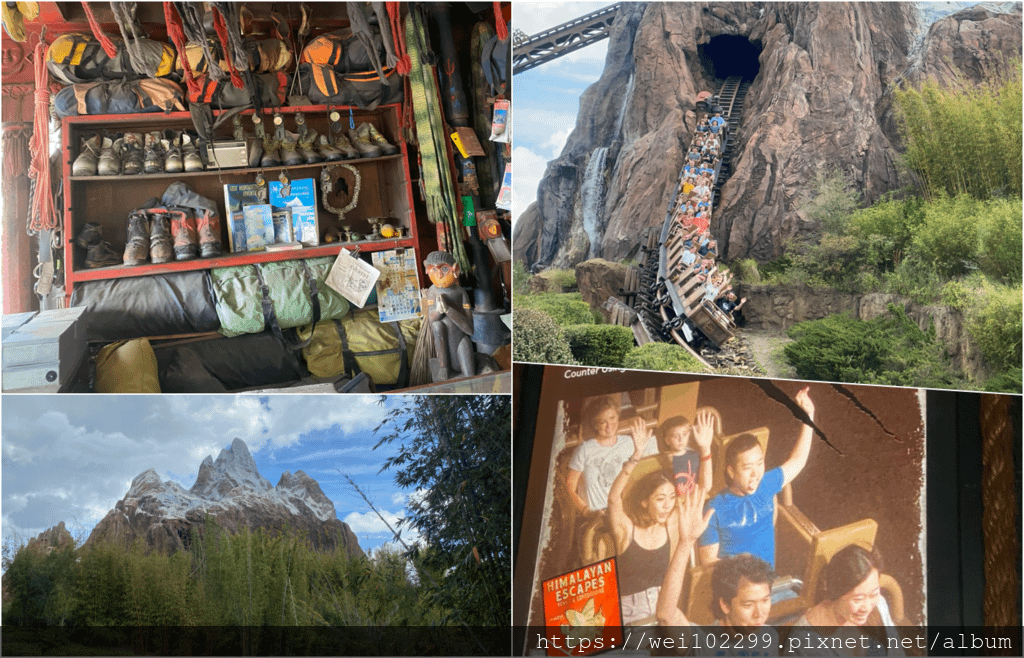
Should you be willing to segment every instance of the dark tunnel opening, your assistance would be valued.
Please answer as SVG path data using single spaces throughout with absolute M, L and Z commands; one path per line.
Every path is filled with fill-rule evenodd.
M 733 35 L 720 35 L 713 37 L 707 44 L 698 44 L 698 55 L 706 78 L 723 80 L 728 77 L 739 76 L 748 82 L 752 82 L 760 71 L 759 57 L 763 48 L 759 40 L 752 41 L 745 37 Z

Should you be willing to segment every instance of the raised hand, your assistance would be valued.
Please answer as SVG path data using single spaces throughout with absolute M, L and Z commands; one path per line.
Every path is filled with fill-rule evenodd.
M 680 540 L 683 545 L 691 544 L 704 533 L 715 510 L 713 508 L 704 513 L 703 508 L 706 494 L 702 488 L 695 487 L 685 494 L 677 498 L 677 504 Z
M 814 416 L 815 408 L 814 404 L 809 395 L 809 387 L 805 387 L 798 392 L 795 398 L 795 400 L 799 407 L 813 420 Z
M 634 445 L 634 457 L 638 458 L 643 455 L 651 437 L 651 431 L 648 427 L 646 422 L 641 416 L 637 416 L 633 419 L 632 426 L 632 437 Z
M 714 413 L 706 409 L 697 413 L 693 427 L 694 433 L 694 440 L 702 456 L 708 454 L 714 437 L 715 422 L 716 420 Z

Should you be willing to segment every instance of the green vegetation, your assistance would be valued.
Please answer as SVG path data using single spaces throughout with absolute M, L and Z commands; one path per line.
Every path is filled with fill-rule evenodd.
M 623 360 L 623 367 L 633 369 L 669 371 L 680 372 L 706 372 L 707 368 L 683 347 L 671 343 L 653 342 L 639 347 L 635 347 L 627 352 Z
M 958 388 L 964 385 L 946 362 L 942 347 L 935 339 L 934 328 L 924 332 L 906 315 L 902 307 L 890 304 L 888 316 L 869 321 L 860 321 L 845 315 L 833 315 L 823 319 L 800 323 L 791 328 L 787 334 L 795 341 L 785 346 L 784 353 L 800 379 L 943 388 Z
M 542 311 L 554 320 L 559 326 L 564 327 L 580 324 L 594 324 L 595 320 L 590 307 L 582 298 L 580 293 L 561 293 L 548 292 L 519 296 L 516 300 L 516 308 L 523 309 L 527 308 Z
M 527 286 L 529 275 L 526 270 L 525 266 L 522 261 L 517 260 L 513 262 L 512 273 L 512 281 L 513 295 L 517 297 L 527 293 Z
M 987 81 L 977 84 L 961 79 L 944 88 L 934 81 L 926 81 L 919 89 L 909 88 L 896 91 L 895 98 L 900 130 L 907 147 L 905 162 L 921 179 L 925 195 L 930 197 L 943 193 L 949 196 L 965 194 L 977 199 L 985 199 L 1002 196 L 1021 198 L 1022 144 L 1022 91 L 1021 64 L 1019 60 L 1002 71 L 990 70 Z
M 513 315 L 513 357 L 515 361 L 572 365 L 577 365 L 566 339 L 561 329 L 551 317 L 542 311 L 521 306 L 522 297 L 518 297 Z
M 578 286 L 574 269 L 550 269 L 536 275 L 548 282 L 549 290 L 567 292 L 577 290 Z
M 615 325 L 585 325 L 566 326 L 564 332 L 575 360 L 582 364 L 603 367 L 623 367 L 623 361 L 626 354 L 634 345 L 634 338 L 631 328 Z

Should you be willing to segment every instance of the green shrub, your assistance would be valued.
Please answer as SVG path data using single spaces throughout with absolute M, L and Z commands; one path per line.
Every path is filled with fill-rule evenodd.
M 739 260 L 733 263 L 733 269 L 737 280 L 747 283 L 760 283 L 762 278 L 756 261 L 752 258 L 748 258 Z
M 576 365 L 568 343 L 562 331 L 552 318 L 542 311 L 518 306 L 513 313 L 513 357 L 515 361 Z
M 629 328 L 617 325 L 578 325 L 565 328 L 564 332 L 573 356 L 580 364 L 603 367 L 623 367 L 623 360 L 626 354 L 634 346 L 634 336 Z
M 794 325 L 787 334 L 795 341 L 786 345 L 783 352 L 788 362 L 795 368 L 798 378 L 817 380 L 944 388 L 957 386 L 960 382 L 945 360 L 943 350 L 935 339 L 933 331 L 924 332 L 909 318 L 901 307 L 889 304 L 890 316 L 862 322 L 847 315 L 835 315 Z
M 512 284 L 513 294 L 516 296 L 527 294 L 528 290 L 527 286 L 529 275 L 522 261 L 517 260 L 513 263 L 512 272 Z
M 998 372 L 1020 371 L 1022 358 L 1022 287 L 987 286 L 978 297 L 977 304 L 969 311 L 968 332 L 981 351 L 986 363 Z
M 652 342 L 643 346 L 635 347 L 627 352 L 623 360 L 623 367 L 633 369 L 681 372 L 707 372 L 707 368 L 683 347 L 672 343 Z
M 1005 372 L 989 379 L 985 384 L 983 390 L 989 392 L 1005 392 L 1018 394 L 1022 392 L 1022 373 L 1020 368 Z
M 913 250 L 922 263 L 929 266 L 941 276 L 948 277 L 964 274 L 974 267 L 977 260 L 978 238 L 978 223 L 985 206 L 964 194 L 954 198 L 941 196 L 925 205 L 925 221 L 917 230 L 913 240 Z
M 858 211 L 851 218 L 850 233 L 864 241 L 868 261 L 877 271 L 889 271 L 899 264 L 909 252 L 915 233 L 924 220 L 924 207 L 920 198 L 912 197 L 905 200 L 884 199 L 869 207 Z
M 1022 205 L 1020 199 L 1012 200 L 998 199 L 989 202 L 982 213 L 976 215 L 978 223 L 978 260 L 982 271 L 997 280 L 1006 283 L 1020 283 L 1022 272 L 1021 246 L 1022 242 Z
M 580 293 L 539 293 L 516 298 L 516 308 L 529 308 L 542 311 L 554 320 L 558 325 L 563 327 L 581 324 L 595 324 L 595 319 L 590 306 L 583 301 Z
M 575 269 L 553 269 L 545 272 L 545 275 L 564 292 L 568 292 L 578 288 Z

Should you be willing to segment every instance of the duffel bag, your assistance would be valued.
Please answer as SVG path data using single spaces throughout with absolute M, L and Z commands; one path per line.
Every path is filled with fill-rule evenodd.
M 292 60 L 292 52 L 284 41 L 272 38 L 259 40 L 249 39 L 245 40 L 245 47 L 249 56 L 251 71 L 262 73 L 283 71 L 289 66 Z M 208 67 L 205 54 L 201 44 L 191 43 L 186 44 L 184 56 L 188 61 L 191 69 L 196 75 L 208 73 Z M 224 59 L 221 44 L 215 39 L 208 39 L 208 45 L 216 59 L 219 67 L 222 71 L 228 71 L 228 62 Z M 182 70 L 183 66 L 180 57 L 175 64 L 177 70 Z
M 118 51 L 114 58 L 110 58 L 92 35 L 81 33 L 69 33 L 57 37 L 47 50 L 46 65 L 51 75 L 62 84 L 77 84 L 105 79 L 110 80 L 133 79 L 149 77 L 148 71 L 137 71 L 132 67 L 130 57 L 123 42 L 118 39 L 111 39 Z M 174 49 L 168 44 L 140 37 L 132 46 L 155 72 L 157 78 L 173 73 L 175 60 Z
M 212 269 L 210 273 L 215 299 L 217 314 L 221 324 L 220 333 L 230 337 L 248 333 L 260 333 L 268 328 L 283 340 L 281 330 L 315 323 L 322 319 L 340 318 L 348 311 L 349 305 L 346 299 L 325 284 L 325 280 L 335 259 L 331 257 L 318 258 L 245 265 Z
M 300 78 L 300 88 L 307 90 L 307 94 L 313 104 L 323 104 L 353 106 L 371 110 L 378 106 L 403 102 L 403 81 L 394 69 L 384 67 L 384 79 L 374 70 L 350 73 L 339 73 L 328 66 L 321 66 L 313 64 L 300 64 L 297 74 Z
M 314 326 L 301 327 L 297 330 L 298 336 L 310 343 L 302 350 L 310 373 L 319 377 L 332 377 L 343 374 L 353 379 L 359 372 L 365 372 L 377 386 L 407 387 L 417 338 L 421 323 L 419 318 L 399 322 L 381 323 L 376 307 L 353 309 L 344 318 L 319 322 Z
M 189 103 L 205 103 L 217 108 L 228 108 L 245 107 L 251 105 L 251 96 L 248 87 L 239 89 L 233 85 L 229 79 L 217 81 L 205 75 L 196 78 L 200 86 L 200 93 L 189 92 Z M 284 105 L 288 83 L 287 75 L 279 72 L 255 75 L 251 76 L 258 89 L 259 97 L 263 107 L 278 107 Z
M 373 36 L 373 47 L 376 51 L 371 53 L 357 36 L 344 37 L 339 33 L 335 32 L 318 36 L 311 40 L 303 50 L 299 62 L 330 67 L 336 71 L 342 72 L 367 71 L 386 61 L 386 53 L 381 35 L 377 32 Z
M 123 114 L 182 111 L 186 109 L 183 103 L 184 97 L 181 87 L 176 83 L 167 79 L 142 79 L 76 84 L 61 90 L 54 96 L 52 102 L 54 113 L 59 117 L 82 115 Z

